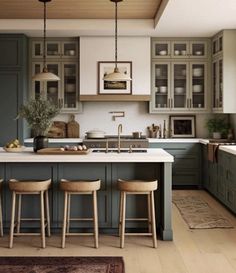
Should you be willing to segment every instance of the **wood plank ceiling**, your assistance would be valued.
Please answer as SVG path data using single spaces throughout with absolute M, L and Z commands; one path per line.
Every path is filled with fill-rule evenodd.
M 110 19 L 114 18 L 114 4 L 108 0 L 53 0 L 47 4 L 47 9 L 48 13 L 47 18 L 52 19 Z M 43 4 L 35 0 L 0 0 L 0 19 L 41 19 L 43 16 Z M 123 19 L 153 19 L 155 16 L 162 0 L 124 0 L 118 4 L 118 18 Z

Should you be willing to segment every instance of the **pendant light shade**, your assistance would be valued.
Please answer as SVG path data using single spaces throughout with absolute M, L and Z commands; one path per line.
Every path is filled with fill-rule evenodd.
M 117 64 L 117 51 L 118 53 L 117 46 L 117 35 L 118 37 L 117 30 L 117 19 L 118 21 L 117 14 L 117 4 L 118 2 L 122 2 L 124 0 L 110 0 L 110 1 L 115 3 L 115 67 L 113 72 L 106 75 L 103 79 L 105 81 L 130 81 L 132 80 L 127 74 L 120 72 L 118 67 Z
M 47 2 L 51 2 L 51 0 L 37 0 L 40 2 L 44 3 L 44 29 L 43 46 L 43 71 L 40 73 L 35 74 L 32 79 L 34 81 L 59 81 L 60 79 L 58 76 L 48 71 L 46 64 L 46 4 Z

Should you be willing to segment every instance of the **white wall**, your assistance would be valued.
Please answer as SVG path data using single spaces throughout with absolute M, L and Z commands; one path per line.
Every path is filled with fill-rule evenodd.
M 98 88 L 98 61 L 113 61 L 115 48 L 114 37 L 81 37 L 80 40 L 80 95 L 96 95 Z M 150 95 L 150 71 L 151 67 L 150 42 L 150 37 L 118 37 L 118 61 L 132 61 L 132 74 L 133 94 L 139 94 Z
M 82 138 L 84 136 L 86 131 L 94 129 L 99 129 L 104 131 L 108 134 L 117 134 L 117 127 L 120 122 L 123 126 L 123 134 L 130 134 L 134 131 L 141 131 L 146 134 L 147 134 L 146 128 L 153 123 L 156 125 L 163 124 L 164 119 L 168 122 L 169 115 L 152 114 L 148 114 L 148 103 L 146 102 L 85 102 L 83 106 L 84 106 L 84 110 L 82 114 L 76 114 L 76 120 L 80 125 L 80 133 Z M 200 114 L 196 116 L 196 136 L 201 138 L 208 137 L 208 133 L 205 127 L 205 121 L 210 115 L 204 115 Z M 111 111 L 125 111 L 125 118 L 117 118 L 115 122 L 112 119 L 112 114 L 108 113 Z M 55 119 L 59 120 L 68 121 L 68 115 L 61 115 Z

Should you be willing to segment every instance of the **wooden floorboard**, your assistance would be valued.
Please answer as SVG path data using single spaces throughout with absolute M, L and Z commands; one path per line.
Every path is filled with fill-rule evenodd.
M 236 228 L 231 229 L 218 229 L 190 230 L 185 222 L 182 218 L 177 208 L 173 204 L 173 226 L 174 238 L 173 242 L 165 242 L 158 240 L 158 245 L 157 249 L 152 249 L 152 241 L 150 237 L 127 237 L 125 240 L 125 249 L 119 249 L 119 237 L 113 236 L 103 235 L 99 237 L 99 249 L 93 249 L 93 238 L 89 237 L 75 237 L 66 239 L 66 249 L 60 249 L 60 237 L 55 235 L 48 239 L 46 249 L 40 249 L 40 241 L 38 237 L 31 238 L 19 237 L 15 239 L 13 249 L 8 249 L 8 235 L 0 239 L 0 255 L 3 256 L 98 256 L 123 256 L 125 261 L 126 273 L 236 273 Z M 180 195 L 194 195 L 202 197 L 210 206 L 229 219 L 234 226 L 236 227 L 236 217 L 210 195 L 206 191 L 191 190 L 187 191 L 179 190 L 174 193 Z

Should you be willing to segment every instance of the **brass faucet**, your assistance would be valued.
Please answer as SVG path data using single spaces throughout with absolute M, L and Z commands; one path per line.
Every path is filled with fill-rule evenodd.
M 122 132 L 122 124 L 119 124 L 118 127 L 118 153 L 120 153 L 121 148 L 120 135 Z

